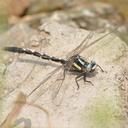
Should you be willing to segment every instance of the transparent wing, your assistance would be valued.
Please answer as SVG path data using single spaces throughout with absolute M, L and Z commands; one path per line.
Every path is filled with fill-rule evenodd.
M 59 73 L 58 78 L 60 79 L 56 79 L 55 84 L 54 82 L 54 86 L 52 90 L 53 90 L 52 95 L 52 100 L 55 105 L 59 106 L 63 100 L 63 98 L 65 94 L 66 88 L 67 90 L 67 85 L 64 83 L 65 79 L 66 74 L 67 76 L 66 70 L 63 70 L 63 71 Z
M 79 50 L 78 54 L 82 53 L 84 50 L 92 45 L 93 45 L 99 41 L 103 39 L 114 32 L 117 31 L 118 27 L 113 30 L 100 37 L 97 39 L 96 39 L 93 41 L 89 43 L 89 42 L 84 44 L 82 48 Z
M 65 56 L 68 58 L 76 54 L 79 54 L 81 52 L 81 48 L 82 50 L 84 46 L 88 44 L 89 40 L 93 37 L 94 33 L 91 31 L 84 39 L 77 47 L 67 54 L 69 55 Z
M 49 91 L 49 90 L 53 85 L 54 87 L 53 81 L 51 85 L 51 81 L 50 83 L 47 83 L 49 80 L 50 79 L 63 67 L 61 66 L 58 67 L 53 70 L 53 71 L 48 74 L 47 75 L 36 87 L 37 88 L 35 88 L 29 93 L 28 97 L 32 97 L 30 96 L 34 95 L 31 99 L 32 102 L 36 102 L 34 101 L 38 100 L 39 96 L 40 97 L 48 91 Z
M 115 28 L 109 32 L 102 36 L 97 39 L 93 40 L 95 41 L 90 42 L 90 40 L 93 36 L 94 34 L 95 33 L 91 31 L 84 39 L 77 47 L 70 52 L 68 53 L 67 58 L 68 58 L 74 55 L 82 53 L 85 49 L 96 43 L 109 35 L 114 32 L 117 31 L 118 27 Z

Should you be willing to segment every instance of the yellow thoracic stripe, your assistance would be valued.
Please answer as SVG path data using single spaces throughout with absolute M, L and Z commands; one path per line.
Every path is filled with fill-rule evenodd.
M 74 67 L 75 67 L 80 70 L 81 70 L 81 67 L 75 63 L 73 63 Z

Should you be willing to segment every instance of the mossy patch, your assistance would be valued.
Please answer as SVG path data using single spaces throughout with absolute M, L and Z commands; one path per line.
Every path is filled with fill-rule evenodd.
M 14 126 L 11 128 L 22 128 L 24 126 Z
M 3 1 L 0 1 L 0 33 L 1 33 L 8 29 L 9 25 L 8 27 L 8 18 L 7 9 L 5 5 L 6 4 L 5 1 L 1 0 Z
M 123 117 L 122 119 L 121 113 L 119 108 L 113 99 L 112 100 L 110 96 L 109 98 L 107 97 L 101 96 L 101 97 L 96 99 L 93 103 L 93 105 L 90 105 L 88 111 L 86 108 L 82 114 L 82 119 L 83 125 L 89 126 L 87 127 L 89 128 L 120 128 L 122 125 Z

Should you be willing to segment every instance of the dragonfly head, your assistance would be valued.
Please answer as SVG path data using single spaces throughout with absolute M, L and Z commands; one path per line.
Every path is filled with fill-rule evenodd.
M 87 71 L 89 72 L 93 72 L 96 68 L 97 65 L 95 61 L 92 60 L 87 66 Z
M 92 60 L 89 64 L 88 63 L 87 70 L 88 72 L 92 72 L 95 71 L 96 67 L 99 67 L 102 72 L 104 72 L 104 70 L 97 64 L 96 63 L 96 62 Z

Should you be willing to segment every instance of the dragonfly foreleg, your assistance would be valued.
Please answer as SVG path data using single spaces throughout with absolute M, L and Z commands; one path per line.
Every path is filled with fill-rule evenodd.
M 103 73 L 104 71 L 101 67 L 101 66 L 97 64 L 97 65 L 100 69 Z

